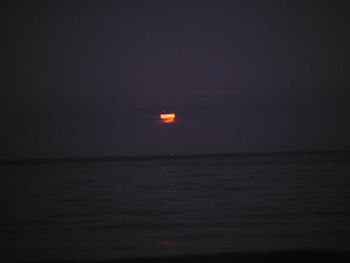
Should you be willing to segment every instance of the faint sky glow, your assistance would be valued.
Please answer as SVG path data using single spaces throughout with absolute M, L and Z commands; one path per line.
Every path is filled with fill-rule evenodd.
M 2 90 L 0 108 L 2 124 L 0 140 L 0 158 L 18 158 L 153 155 L 174 153 L 178 154 L 260 152 L 350 149 L 349 98 L 349 72 L 348 31 L 349 17 L 343 2 L 323 0 L 319 1 L 257 1 L 249 0 L 223 1 L 217 0 L 157 1 L 2 1 L 1 6 L 2 62 L 5 69 L 1 83 Z M 164 106 L 171 112 L 176 112 L 176 125 L 160 125 L 159 113 Z M 172 136 L 173 141 L 164 143 L 167 136 Z

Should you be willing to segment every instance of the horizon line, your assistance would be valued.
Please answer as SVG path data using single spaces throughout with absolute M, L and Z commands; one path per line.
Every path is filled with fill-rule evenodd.
M 46 158 L 41 157 L 21 158 L 14 158 L 0 159 L 0 164 L 13 163 L 41 162 L 45 163 L 52 162 L 83 162 L 96 161 L 94 162 L 103 161 L 115 161 L 140 160 L 163 159 L 171 159 L 198 158 L 221 157 L 225 157 L 245 155 L 277 155 L 300 154 L 316 154 L 339 153 L 349 153 L 350 155 L 350 150 L 329 150 L 315 151 L 309 150 L 311 151 L 293 151 L 259 152 L 250 152 L 228 153 L 216 153 L 194 154 L 176 154 L 172 153 L 165 155 L 137 155 L 115 156 L 103 156 L 69 157 L 50 157 Z

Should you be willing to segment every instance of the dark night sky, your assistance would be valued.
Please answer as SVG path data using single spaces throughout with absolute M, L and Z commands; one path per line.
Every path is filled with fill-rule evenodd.
M 2 69 L 0 105 L 1 122 L 0 143 L 0 158 L 32 158 L 142 155 L 177 154 L 343 150 L 350 150 L 349 55 L 349 13 L 345 1 L 217 1 L 164 1 L 3 1 L 1 10 L 1 57 Z M 168 125 L 159 124 L 158 115 L 164 109 L 177 113 L 177 123 Z

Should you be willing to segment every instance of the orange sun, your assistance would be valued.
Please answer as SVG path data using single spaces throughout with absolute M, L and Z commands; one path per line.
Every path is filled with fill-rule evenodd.
M 175 117 L 176 117 L 175 113 L 162 113 L 161 115 L 160 113 L 160 118 L 163 123 L 171 123 L 175 122 Z

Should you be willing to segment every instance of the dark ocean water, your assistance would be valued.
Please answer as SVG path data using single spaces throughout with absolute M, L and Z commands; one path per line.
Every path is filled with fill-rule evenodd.
M 120 161 L 6 163 L 0 165 L 0 188 L 1 206 L 0 231 L 1 259 L 24 260 L 116 259 L 122 257 L 171 255 L 223 252 L 310 249 L 333 249 L 350 251 L 350 153 L 328 153 L 324 154 L 245 155 L 219 157 L 129 160 Z

